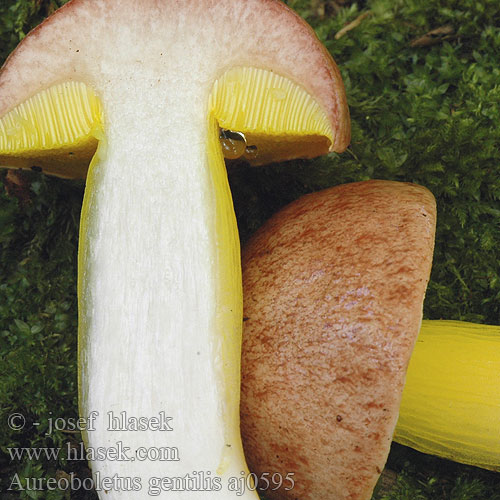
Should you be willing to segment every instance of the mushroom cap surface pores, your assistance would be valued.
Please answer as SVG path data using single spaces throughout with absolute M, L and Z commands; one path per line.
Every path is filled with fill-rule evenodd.
M 81 418 L 97 417 L 83 436 L 88 450 L 112 450 L 120 443 L 132 453 L 124 460 L 90 459 L 94 478 L 137 479 L 139 484 L 121 483 L 129 488 L 99 488 L 100 497 L 109 500 L 163 496 L 193 500 L 241 498 L 248 500 L 258 497 L 250 488 L 242 494 L 228 487 L 232 477 L 240 481 L 247 473 L 239 429 L 239 412 L 242 299 L 239 242 L 220 140 L 221 136 L 242 133 L 250 143 L 249 160 L 258 163 L 344 150 L 350 140 L 349 117 L 339 70 L 311 29 L 283 3 L 275 0 L 143 0 L 71 0 L 28 35 L 7 60 L 0 73 L 0 165 L 13 168 L 41 167 L 44 172 L 64 177 L 87 177 L 80 227 L 78 266 L 79 342 L 79 401 Z M 168 418 L 167 433 L 153 429 L 113 429 L 109 422 L 113 417 L 155 419 Z M 204 472 L 210 487 L 167 492 L 162 477 L 184 478 L 199 472 Z M 143 454 L 149 450 L 165 453 L 165 461 Z
M 421 186 L 387 181 L 369 181 L 339 186 L 305 196 L 287 206 L 270 219 L 250 240 L 243 250 L 244 324 L 242 367 L 241 424 L 244 447 L 250 469 L 258 475 L 265 471 L 277 472 L 283 477 L 293 472 L 294 488 L 286 492 L 287 482 L 278 491 L 265 491 L 270 498 L 312 500 L 365 500 L 369 498 L 386 461 L 396 423 L 408 362 L 421 325 L 423 302 L 432 262 L 436 216 L 435 202 L 431 193 Z

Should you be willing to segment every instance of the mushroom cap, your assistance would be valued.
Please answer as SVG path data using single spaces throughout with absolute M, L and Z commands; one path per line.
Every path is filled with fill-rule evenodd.
M 332 130 L 332 143 L 328 143 L 325 151 L 343 151 L 350 141 L 350 125 L 345 93 L 338 67 L 307 24 L 284 4 L 275 0 L 249 0 L 238 2 L 227 0 L 162 0 L 144 0 L 139 10 L 134 0 L 71 0 L 31 32 L 10 56 L 0 72 L 0 118 L 40 92 L 62 84 L 83 82 L 90 90 L 83 101 L 92 100 L 94 93 L 103 102 L 105 129 L 114 100 L 134 100 L 134 89 L 148 88 L 154 99 L 164 91 L 165 117 L 169 109 L 169 88 L 175 87 L 180 99 L 195 100 L 200 97 L 189 92 L 193 82 L 206 93 L 201 97 L 206 103 L 215 80 L 235 66 L 259 68 L 273 72 L 298 84 L 314 98 L 329 120 Z M 76 143 L 76 155 L 70 144 L 65 144 L 65 160 L 75 165 L 75 176 L 81 176 L 93 155 L 99 138 L 90 122 Z M 32 160 L 10 160 L 19 155 L 20 144 L 8 144 L 9 126 L 0 122 L 0 165 L 26 167 L 35 164 Z M 72 177 L 72 171 L 61 172 L 61 160 L 53 173 L 46 158 L 58 155 L 56 145 L 45 145 L 43 132 L 34 157 L 50 173 Z M 94 107 L 90 121 L 102 112 Z M 53 102 L 48 102 L 45 108 L 54 108 Z M 23 150 L 20 155 L 26 158 L 30 155 Z M 130 135 L 134 130 L 134 124 L 130 124 Z
M 244 447 L 250 469 L 258 475 L 264 472 L 294 473 L 294 488 L 286 492 L 287 481 L 278 491 L 265 491 L 270 498 L 312 500 L 360 500 L 369 498 L 386 461 L 396 422 L 409 359 L 421 325 L 423 301 L 432 263 L 436 214 L 435 200 L 429 190 L 417 185 L 385 181 L 369 181 L 339 186 L 305 196 L 274 215 L 254 236 L 243 250 L 244 324 L 242 367 L 241 423 Z

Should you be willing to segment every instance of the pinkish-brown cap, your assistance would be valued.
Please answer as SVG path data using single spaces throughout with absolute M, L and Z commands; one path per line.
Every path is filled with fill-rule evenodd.
M 383 181 L 370 181 L 339 186 L 306 196 L 291 204 L 273 217 L 259 230 L 243 250 L 244 312 L 241 423 L 244 446 L 250 469 L 259 475 L 264 472 L 277 473 L 283 478 L 292 473 L 294 485 L 287 481 L 277 491 L 267 490 L 266 496 L 275 499 L 328 500 L 365 500 L 369 498 L 386 461 L 396 422 L 409 359 L 421 325 L 423 301 L 432 263 L 436 214 L 435 199 L 427 189 L 411 184 Z

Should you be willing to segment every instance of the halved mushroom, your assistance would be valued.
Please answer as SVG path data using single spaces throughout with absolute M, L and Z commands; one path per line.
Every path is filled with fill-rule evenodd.
M 241 425 L 244 448 L 250 469 L 260 477 L 266 472 L 276 473 L 279 479 L 293 473 L 294 487 L 290 490 L 290 481 L 267 485 L 266 497 L 279 499 L 324 500 L 363 500 L 369 498 L 386 461 L 396 423 L 408 362 L 421 325 L 423 301 L 432 263 L 436 214 L 435 200 L 428 190 L 416 185 L 385 181 L 370 181 L 339 186 L 306 196 L 289 205 L 274 216 L 254 235 L 243 251 L 244 324 L 242 375 Z
M 25 38 L 3 67 L 0 76 L 0 165 L 17 168 L 41 167 L 45 172 L 65 177 L 84 176 L 89 162 L 79 244 L 79 326 L 80 404 L 83 418 L 96 411 L 99 418 L 85 436 L 89 448 L 127 446 L 129 461 L 95 460 L 92 468 L 102 476 L 137 477 L 143 480 L 140 492 L 110 490 L 104 499 L 143 497 L 147 478 L 180 476 L 203 470 L 225 481 L 246 471 L 239 431 L 239 369 L 242 307 L 239 243 L 219 138 L 231 149 L 230 138 L 247 143 L 241 152 L 256 163 L 344 150 L 349 141 L 349 119 L 345 95 L 338 68 L 308 26 L 281 2 L 270 0 L 159 1 L 107 0 L 72 0 Z M 177 492 L 179 498 L 235 497 L 225 484 L 221 491 Z M 109 422 L 121 423 L 141 418 L 147 429 L 112 431 Z M 167 462 L 147 453 L 151 447 L 166 448 Z M 164 432 L 157 431 L 157 421 L 164 417 Z

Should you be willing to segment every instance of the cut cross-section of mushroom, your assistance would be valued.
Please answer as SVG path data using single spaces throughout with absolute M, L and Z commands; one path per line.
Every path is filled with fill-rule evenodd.
M 102 498 L 146 498 L 150 478 L 181 477 L 203 472 L 214 489 L 168 493 L 168 498 L 233 498 L 238 495 L 226 485 L 230 477 L 240 478 L 246 470 L 239 432 L 239 379 L 242 306 L 239 243 L 220 141 L 221 129 L 246 141 L 243 155 L 256 163 L 342 151 L 349 143 L 349 120 L 345 96 L 338 68 L 307 25 L 281 2 L 270 0 L 186 0 L 146 0 L 139 5 L 133 0 L 72 0 L 26 37 L 8 60 L 0 75 L 0 164 L 9 168 L 39 166 L 46 172 L 65 177 L 85 176 L 88 167 L 79 243 L 79 331 L 80 403 L 82 417 L 96 417 L 84 438 L 89 449 L 116 449 L 119 443 L 127 449 L 120 460 L 94 460 L 91 468 L 102 477 L 140 478 L 140 491 L 122 491 L 114 486 Z M 255 492 L 248 490 L 242 498 L 256 498 Z
M 270 470 L 282 477 L 293 474 L 294 488 L 287 491 L 288 482 L 271 484 L 265 494 L 270 498 L 312 500 L 365 500 L 369 498 L 386 461 L 396 423 L 408 362 L 421 325 L 424 295 L 430 272 L 433 252 L 436 209 L 433 195 L 421 186 L 385 181 L 370 181 L 339 186 L 303 197 L 277 213 L 254 235 L 243 251 L 244 323 L 242 370 L 241 426 L 245 451 L 250 468 L 258 477 Z

